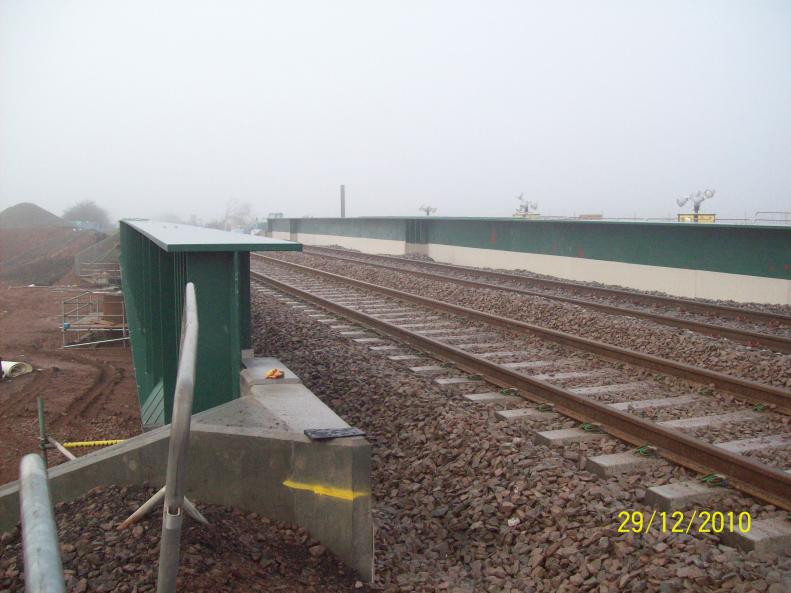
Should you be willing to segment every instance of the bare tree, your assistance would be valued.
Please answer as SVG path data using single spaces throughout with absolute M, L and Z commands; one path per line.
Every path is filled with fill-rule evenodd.
M 84 200 L 65 210 L 63 216 L 64 219 L 70 222 L 83 222 L 92 223 L 102 228 L 108 228 L 110 224 L 109 218 L 107 212 L 91 200 Z
M 251 205 L 247 202 L 242 202 L 232 197 L 226 204 L 225 211 L 222 221 L 223 226 L 225 230 L 229 230 L 234 227 L 244 227 L 249 226 L 253 220 Z

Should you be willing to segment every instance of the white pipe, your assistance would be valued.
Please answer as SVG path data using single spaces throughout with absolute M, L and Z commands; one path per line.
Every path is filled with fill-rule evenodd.
M 32 372 L 34 368 L 29 363 L 23 362 L 17 362 L 7 361 L 3 360 L 1 364 L 4 378 L 12 378 Z

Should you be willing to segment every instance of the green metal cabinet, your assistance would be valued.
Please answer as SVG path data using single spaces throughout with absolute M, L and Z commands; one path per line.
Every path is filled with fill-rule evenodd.
M 121 275 L 143 425 L 148 428 L 170 423 L 177 366 L 184 289 L 187 282 L 195 283 L 199 320 L 199 338 L 193 411 L 197 413 L 239 397 L 239 372 L 241 364 L 241 350 L 251 347 L 250 322 L 250 251 L 300 251 L 301 245 L 293 242 L 177 224 L 143 220 L 122 220 L 120 225 L 121 241 Z

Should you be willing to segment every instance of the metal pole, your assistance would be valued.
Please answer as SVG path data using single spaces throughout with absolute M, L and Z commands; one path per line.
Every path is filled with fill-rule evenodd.
M 165 497 L 163 513 L 163 525 L 160 548 L 157 589 L 158 593 L 174 593 L 176 589 L 176 581 L 179 565 L 181 528 L 183 520 L 184 496 L 186 485 L 186 473 L 188 446 L 192 410 L 198 331 L 198 317 L 194 285 L 190 282 L 186 286 L 179 363 L 177 373 L 166 476 Z
M 44 407 L 44 402 L 43 398 L 39 396 L 37 399 L 38 421 L 39 425 L 39 441 L 41 452 L 41 456 L 43 460 L 45 468 L 48 466 L 47 453 L 47 438 L 45 426 Z
M 340 187 L 340 196 L 341 214 L 341 218 L 345 218 L 345 185 L 342 184 Z
M 56 526 L 52 509 L 45 462 L 38 455 L 30 454 L 24 456 L 20 464 L 20 515 L 21 519 L 25 582 L 25 593 L 65 593 L 65 586 Z

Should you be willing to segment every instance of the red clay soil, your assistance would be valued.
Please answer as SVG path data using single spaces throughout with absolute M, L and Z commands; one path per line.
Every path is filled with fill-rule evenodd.
M 61 441 L 111 439 L 128 437 L 142 432 L 130 348 L 88 348 L 63 350 L 59 315 L 61 301 L 77 293 L 46 288 L 0 288 L 0 355 L 4 360 L 29 362 L 34 368 L 34 373 L 0 381 L 0 484 L 17 479 L 19 459 L 26 453 L 36 451 L 38 430 L 36 403 L 37 396 L 43 396 L 45 401 L 45 418 L 49 434 Z M 66 461 L 53 451 L 49 456 L 51 465 Z M 76 455 L 90 450 L 76 449 Z
M 69 228 L 32 228 L 0 229 L 0 286 L 5 287 L 15 285 L 48 285 L 58 283 L 73 267 L 75 254 L 100 240 L 105 236 L 95 231 L 76 231 Z

